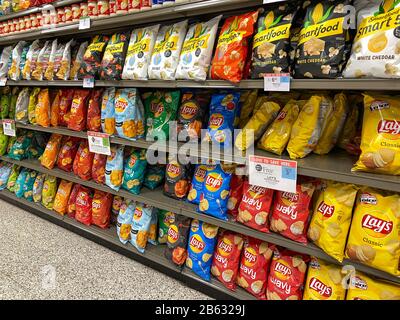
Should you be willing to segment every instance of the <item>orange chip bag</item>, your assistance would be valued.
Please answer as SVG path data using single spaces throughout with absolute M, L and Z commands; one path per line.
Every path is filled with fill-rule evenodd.
M 111 208 L 113 200 L 113 196 L 109 193 L 103 192 L 104 191 L 95 190 L 92 202 L 92 223 L 102 228 L 106 228 L 109 226 L 111 213 Z
M 57 90 L 56 96 L 55 97 L 51 105 L 50 112 L 50 122 L 51 126 L 56 127 L 59 125 L 60 119 L 60 96 L 61 90 Z
M 44 152 L 42 156 L 41 157 L 41 164 L 48 169 L 53 169 L 54 166 L 57 160 L 57 155 L 58 155 L 61 144 L 62 139 L 63 135 L 53 133 L 50 138 L 47 144 Z
M 76 183 L 73 187 L 68 200 L 67 209 L 67 213 L 70 218 L 75 218 L 76 204 L 76 198 L 81 185 L 77 184 Z
M 74 94 L 74 90 L 70 89 L 63 89 L 65 90 L 61 90 L 60 96 L 59 109 L 59 125 L 62 126 L 67 126 L 70 113 L 70 110 Z
M 73 137 L 65 137 L 67 138 L 63 140 L 62 146 L 58 154 L 57 163 L 58 168 L 59 168 L 65 171 L 69 172 L 72 170 L 73 162 L 75 158 L 78 148 L 80 140 L 79 138 Z
M 53 207 L 53 210 L 63 215 L 67 212 L 68 204 L 68 202 L 73 184 L 74 183 L 65 180 L 61 180 L 61 181 L 56 194 Z
M 87 117 L 87 130 L 90 131 L 100 132 L 101 130 L 101 104 L 103 92 L 103 89 L 92 90 L 89 100 L 88 104 Z
M 104 184 L 105 182 L 105 168 L 107 160 L 107 155 L 97 154 L 98 153 L 94 154 L 92 170 L 92 179 L 96 182 L 100 184 Z
M 85 140 L 80 143 L 80 144 L 74 160 L 73 166 L 73 170 L 74 174 L 84 180 L 90 180 L 92 175 L 91 176 L 93 162 L 94 154 L 89 151 L 89 147 L 88 142 L 89 141 Z
M 75 90 L 71 106 L 70 115 L 68 121 L 68 128 L 77 131 L 82 131 L 86 129 L 87 100 L 89 96 L 90 91 L 81 89 L 79 90 Z
M 50 103 L 49 90 L 47 89 L 43 89 L 39 91 L 37 103 L 35 107 L 35 113 L 36 123 L 41 126 L 44 127 L 49 127 L 50 125 Z
M 254 25 L 257 21 L 258 15 L 258 11 L 254 11 L 238 16 L 233 16 L 225 20 L 219 36 L 215 55 L 212 62 L 211 71 L 211 78 L 217 80 L 219 79 L 233 82 L 239 82 L 242 78 L 247 56 L 248 56 L 249 38 L 254 34 Z

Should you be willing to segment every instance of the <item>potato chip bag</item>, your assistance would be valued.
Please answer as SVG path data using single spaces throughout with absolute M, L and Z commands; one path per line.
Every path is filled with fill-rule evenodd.
M 117 220 L 120 208 L 124 200 L 122 197 L 115 195 L 113 198 L 113 200 L 111 210 L 110 224 L 112 225 L 116 225 L 117 224 Z
M 280 112 L 272 124 L 268 129 L 263 135 L 260 140 L 257 146 L 261 149 L 274 153 L 281 156 L 283 152 L 287 145 L 291 135 L 292 128 L 298 116 L 301 109 L 306 102 L 303 100 L 290 100 Z
M 80 139 L 75 137 L 65 137 L 62 142 L 62 145 L 58 154 L 57 161 L 57 167 L 67 172 L 71 171 L 73 166 L 73 162 L 75 158 L 78 148 L 80 141 Z
M 91 91 L 90 96 L 88 102 L 87 117 L 87 121 L 86 126 L 88 131 L 101 132 L 101 101 L 104 89 L 96 89 Z
M 110 38 L 105 49 L 105 51 L 101 61 L 100 72 L 99 71 L 100 79 L 107 80 L 121 80 L 121 76 L 122 74 L 124 61 L 128 43 L 128 33 L 114 33 Z
M 270 268 L 266 292 L 267 300 L 301 300 L 303 296 L 303 286 L 306 275 L 308 258 L 307 256 L 293 252 L 287 249 L 279 250 L 276 248 L 274 252 Z
M 32 71 L 36 66 L 36 61 L 39 53 L 41 49 L 40 44 L 40 39 L 39 41 L 38 39 L 33 41 L 31 45 L 30 45 L 27 53 L 26 54 L 26 58 L 25 63 L 22 67 L 21 74 L 22 79 L 27 80 L 31 80 L 31 75 Z
M 105 183 L 105 168 L 107 160 L 107 156 L 102 154 L 99 154 L 95 153 L 94 155 L 92 169 L 92 178 L 96 183 L 103 184 Z
M 242 235 L 226 230 L 222 230 L 219 234 L 217 243 L 213 258 L 211 270 L 211 274 L 217 278 L 224 286 L 233 291 L 237 290 L 236 289 L 236 281 L 239 270 L 240 260 L 244 241 Z
M 55 64 L 56 57 L 59 53 L 59 48 L 61 51 L 64 49 L 59 47 L 63 47 L 63 44 L 58 44 L 57 39 L 53 40 L 50 53 L 46 67 L 43 69 L 44 73 L 43 74 L 43 78 L 47 80 L 52 81 L 54 76 Z
M 30 99 L 30 88 L 26 87 L 21 90 L 18 95 L 15 108 L 15 120 L 18 122 L 27 123 L 28 121 L 28 107 Z
M 230 189 L 227 206 L 228 210 L 227 213 L 231 216 L 232 216 L 234 221 L 238 220 L 237 219 L 239 206 L 243 195 L 243 190 L 244 182 L 246 177 L 243 173 L 243 175 L 239 175 L 237 171 L 238 169 L 237 167 L 236 173 L 232 176 L 230 184 Z
M 57 161 L 57 157 L 60 149 L 63 136 L 59 134 L 53 133 L 50 138 L 47 144 L 44 152 L 41 158 L 41 165 L 47 168 L 48 169 L 53 169 L 53 168 Z
M 47 89 L 41 89 L 39 93 L 37 99 L 37 104 L 35 107 L 35 116 L 36 124 L 41 126 L 44 127 L 49 127 L 50 125 L 50 103 L 49 90 Z
M 70 195 L 72 189 L 73 183 L 65 180 L 61 180 L 60 184 L 59 184 L 57 192 L 54 201 L 53 210 L 57 212 L 62 215 L 63 215 L 67 212 L 68 202 Z
M 146 150 L 142 149 L 134 150 L 134 149 L 130 152 L 129 156 L 125 158 L 124 163 L 124 170 L 122 188 L 134 194 L 140 194 L 141 187 L 143 183 L 144 177 L 144 173 L 146 169 L 147 164 L 146 157 Z
M 19 87 L 14 87 L 11 92 L 10 105 L 8 116 L 7 118 L 10 119 L 15 119 L 16 107 L 16 105 L 20 89 Z
M 87 140 L 83 140 L 79 145 L 73 164 L 73 170 L 74 174 L 84 180 L 90 180 L 92 176 L 92 170 L 94 155 L 94 153 L 90 152 L 89 149 L 88 141 Z
M 181 266 L 185 263 L 187 256 L 187 246 L 191 219 L 187 217 L 180 215 L 175 215 L 175 219 L 173 223 L 171 223 L 168 230 L 167 245 L 164 252 L 165 257 L 176 265 Z
M 115 88 L 111 87 L 112 88 L 106 88 L 104 92 L 102 97 L 101 108 L 101 123 L 102 131 L 105 133 L 112 135 L 116 133 L 115 118 L 115 108 L 114 104 L 115 100 Z
M 351 220 L 353 206 L 357 193 L 357 186 L 331 181 L 325 181 L 322 186 L 322 191 L 318 197 L 308 231 L 308 238 L 328 254 L 340 262 L 342 262 L 344 257 L 344 251 Z
M 53 176 L 47 175 L 46 176 L 43 185 L 41 202 L 44 207 L 50 210 L 52 210 L 54 202 L 55 197 L 57 192 L 57 178 Z
M 175 213 L 168 211 L 159 209 L 157 214 L 158 216 L 158 242 L 159 244 L 163 244 L 167 243 L 168 233 L 169 227 L 175 220 Z
M 82 131 L 86 129 L 87 102 L 89 97 L 90 91 L 88 90 L 81 90 L 79 89 L 74 91 L 74 94 L 71 106 L 69 119 L 68 120 L 68 128 L 77 131 Z
M 46 133 L 36 132 L 32 138 L 32 142 L 28 149 L 26 153 L 26 157 L 29 159 L 38 159 L 41 157 L 45 150 L 48 141 L 50 136 L 50 134 Z
M 147 244 L 150 228 L 151 219 L 153 214 L 153 207 L 147 205 L 143 203 L 137 203 L 136 206 L 133 217 L 131 231 L 130 242 L 139 252 L 144 253 Z
M 0 64 L 1 62 L 0 69 L 0 77 L 3 78 L 7 78 L 8 71 L 12 61 L 12 56 L 13 46 L 8 46 L 3 48 L 0 58 Z
M 208 169 L 207 165 L 199 164 L 197 164 L 195 168 L 192 180 L 188 194 L 187 199 L 190 203 L 197 204 L 199 204 L 200 200 L 200 196 L 202 191 L 203 184 L 207 173 L 207 169 Z
M 342 283 L 343 283 L 344 277 L 341 273 L 341 267 L 336 265 L 327 263 L 325 261 L 313 257 L 310 261 L 304 291 L 303 300 L 345 300 L 346 290 Z
M 101 69 L 101 63 L 104 51 L 107 45 L 110 36 L 102 35 L 95 35 L 91 40 L 90 45 L 86 48 L 78 73 L 78 78 L 81 79 L 88 77 L 91 78 L 97 78 L 100 73 Z
M 53 45 L 57 46 L 57 40 L 56 38 L 53 42 L 49 41 L 46 41 L 43 47 L 39 51 L 35 65 L 35 68 L 31 67 L 32 72 L 31 73 L 31 77 L 35 80 L 41 81 L 43 80 L 43 76 L 48 64 L 50 57 Z
M 396 285 L 384 281 L 380 281 L 370 277 L 358 271 L 350 277 L 349 287 L 347 291 L 346 300 L 400 300 L 400 288 Z
M 270 230 L 279 233 L 285 237 L 298 242 L 307 243 L 307 229 L 309 220 L 310 212 L 309 208 L 315 188 L 315 185 L 309 182 L 304 182 L 296 185 L 296 192 L 294 193 L 280 191 L 276 191 L 272 208 L 272 212 L 270 220 Z
M 3 127 L 1 127 L 0 130 L 0 155 L 2 156 L 6 153 L 9 139 L 9 136 L 5 135 L 3 131 Z
M 15 191 L 16 182 L 20 172 L 21 168 L 21 167 L 17 165 L 13 165 L 13 166 L 11 169 L 11 171 L 9 177 L 7 181 L 7 188 L 9 191 L 14 193 Z
M 241 106 L 241 110 L 239 118 L 239 123 L 237 127 L 242 128 L 246 125 L 250 118 L 253 112 L 258 96 L 258 91 L 259 90 L 255 89 L 251 91 L 248 91 L 248 94 L 244 93 L 241 93 L 240 102 Z
M 62 49 L 60 48 L 59 53 L 60 53 L 56 59 L 54 69 L 54 76 L 56 79 L 63 80 L 68 80 L 70 76 L 71 66 L 71 48 L 75 43 L 76 42 L 72 39 L 72 40 L 68 41 Z
M 62 126 L 68 126 L 70 113 L 71 106 L 74 95 L 74 90 L 72 89 L 62 89 L 60 94 L 59 111 L 59 125 Z
M 269 265 L 271 263 L 274 246 L 269 245 L 269 244 L 258 239 L 247 237 L 244 242 L 244 247 L 242 257 L 241 259 L 239 272 L 237 278 L 237 284 L 256 297 L 260 300 L 266 300 L 266 295 L 265 293 L 267 285 Z
M 106 228 L 109 226 L 111 213 L 111 208 L 113 200 L 112 194 L 97 190 L 95 190 L 92 202 L 92 223 L 102 228 Z
M 11 64 L 8 71 L 8 79 L 16 81 L 20 80 L 20 68 L 19 68 L 21 60 L 22 52 L 25 46 L 26 46 L 26 42 L 24 41 L 19 41 L 15 47 L 13 48 L 11 56 Z
M 31 91 L 29 96 L 28 111 L 28 119 L 30 124 L 36 124 L 36 106 L 38 103 L 38 96 L 41 90 L 40 88 L 36 87 Z
M 133 201 L 125 199 L 122 203 L 119 212 L 117 220 L 117 234 L 119 238 L 120 241 L 124 244 L 125 244 L 129 241 L 130 241 L 133 216 L 136 208 L 136 203 Z
M 25 159 L 27 156 L 27 152 L 26 152 L 29 146 L 31 145 L 34 134 L 32 130 L 27 132 L 21 132 L 20 134 L 12 145 L 9 152 L 8 152 L 7 156 L 11 158 L 19 161 Z M 11 138 L 10 141 L 11 143 Z
M 176 79 L 191 80 L 204 81 L 206 80 L 211 61 L 215 41 L 219 23 L 222 17 L 222 14 L 206 22 L 198 22 L 190 25 L 184 41 L 176 73 Z
M 117 89 L 115 96 L 115 120 L 116 130 L 119 137 L 126 138 L 131 140 L 135 140 L 144 137 L 145 130 L 144 123 L 144 107 L 140 98 L 138 90 L 133 88 L 126 88 L 122 89 Z
M 17 178 L 14 189 L 15 194 L 17 198 L 22 198 L 23 196 L 23 187 L 27 177 L 29 173 L 29 169 L 23 168 L 22 168 Z
M 111 146 L 111 155 L 107 157 L 107 160 L 105 170 L 105 181 L 108 186 L 113 189 L 117 191 L 119 190 L 122 184 L 123 180 L 123 162 L 124 146 L 117 146 L 113 145 L 115 146 Z
M 78 184 L 74 184 L 71 191 L 69 199 L 68 198 L 67 213 L 68 217 L 73 218 L 75 218 L 76 206 L 76 201 L 77 195 L 81 187 L 82 186 Z
M 167 196 L 175 199 L 180 200 L 185 198 L 189 190 L 190 184 L 190 178 L 191 174 L 190 169 L 190 164 L 183 165 L 179 163 L 176 159 L 170 159 L 166 167 L 165 172 L 165 180 L 163 192 Z
M 23 197 L 27 200 L 31 202 L 33 202 L 33 187 L 37 174 L 37 172 L 33 170 L 30 170 L 27 175 L 25 181 L 23 185 Z M 0 183 L 3 178 L 2 179 L 1 175 L 5 174 L 10 173 L 12 164 L 8 164 L 8 167 L 4 167 L 1 169 L 5 168 L 6 170 L 4 173 L 0 172 Z
M 9 139 L 7 147 L 7 156 L 11 156 L 10 155 L 11 150 L 17 139 L 16 135 L 15 137 L 9 137 Z M 21 134 L 21 131 L 17 132 L 20 134 Z
M 188 254 L 186 260 L 186 266 L 203 279 L 210 282 L 211 276 L 210 272 L 211 270 L 212 258 L 217 239 L 218 227 L 193 218 L 191 225 L 188 246 Z
M 92 205 L 93 193 L 91 189 L 81 186 L 77 194 L 76 198 L 75 207 L 76 205 L 75 215 L 75 219 L 80 222 L 88 226 L 92 224 Z
M 78 80 L 78 74 L 79 70 L 81 67 L 82 61 L 83 59 L 88 46 L 88 42 L 87 41 L 80 43 L 79 47 L 76 47 L 76 51 L 71 56 L 72 63 L 71 64 L 71 68 L 69 76 L 69 80 Z
M 226 19 L 221 29 L 218 40 L 214 57 L 212 61 L 211 70 L 211 78 L 217 80 L 227 80 L 233 82 L 238 82 L 242 80 L 245 63 L 248 53 L 249 38 L 254 34 L 254 25 L 257 21 L 259 11 L 255 11 L 237 16 L 232 16 Z
M 400 241 L 398 232 L 400 228 L 400 195 L 388 192 L 375 190 L 370 188 L 365 188 L 360 191 L 358 195 L 346 248 L 346 257 L 394 275 L 400 275 L 399 263 L 400 259 Z
M 155 208 L 153 208 L 152 213 L 149 230 L 148 241 L 150 244 L 154 245 L 158 245 L 157 239 L 158 237 L 158 213 L 159 209 Z
M 161 165 L 147 165 L 147 166 L 144 178 L 143 185 L 147 188 L 151 190 L 154 190 L 162 184 L 164 180 L 165 174 L 165 166 Z
M 50 122 L 51 126 L 56 127 L 59 125 L 60 121 L 60 100 L 61 90 L 57 90 L 53 102 L 51 103 L 50 112 Z
M 7 186 L 7 183 L 9 179 L 10 175 L 12 171 L 13 164 L 11 163 L 2 162 L 1 164 L 0 162 L 0 190 L 4 190 Z
M 148 70 L 149 79 L 170 80 L 175 80 L 175 75 L 178 64 L 181 51 L 188 25 L 188 19 L 171 25 L 163 25 L 159 30 L 153 50 Z
M 44 182 L 46 177 L 46 174 L 42 173 L 38 173 L 34 182 L 33 187 L 32 194 L 33 192 L 33 200 L 36 204 L 37 203 L 41 202 L 42 198 L 42 194 Z
M 8 85 L 1 90 L 0 105 L 0 118 L 3 119 L 7 119 L 10 107 L 11 99 L 11 89 Z

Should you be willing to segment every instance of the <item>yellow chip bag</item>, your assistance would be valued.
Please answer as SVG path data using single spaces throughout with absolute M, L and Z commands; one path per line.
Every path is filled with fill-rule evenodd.
M 362 273 L 357 272 L 351 276 L 349 286 L 347 293 L 346 300 L 400 300 L 400 287 L 390 283 L 383 281 L 379 281 L 370 277 L 369 277 Z
M 356 95 L 350 95 L 348 98 L 348 105 L 351 106 L 348 111 L 347 117 L 341 133 L 340 134 L 337 145 L 341 148 L 346 150 L 349 143 L 351 143 L 352 139 L 356 136 L 359 122 L 360 114 L 360 110 L 359 105 L 363 106 L 363 96 L 360 94 Z
M 362 154 L 352 170 L 355 171 L 364 171 L 387 174 L 400 175 L 400 98 L 381 95 L 375 96 L 364 94 L 364 112 L 361 145 Z
M 399 265 L 400 257 L 400 195 L 368 188 L 364 188 L 358 195 L 346 249 L 346 257 L 359 261 L 365 264 L 394 275 L 400 275 Z
M 252 146 L 256 140 L 258 140 L 265 131 L 271 122 L 275 119 L 278 114 L 280 107 L 277 103 L 269 101 L 265 101 L 260 108 L 251 118 L 248 122 L 243 128 L 237 136 L 235 142 L 235 146 L 240 150 L 245 150 Z
M 57 189 L 57 178 L 53 176 L 48 175 L 47 174 L 43 185 L 42 194 L 42 202 L 41 200 L 42 205 L 48 209 L 53 209 L 54 200 L 56 195 Z
M 258 94 L 258 90 L 257 89 L 250 91 L 246 91 L 246 93 L 241 95 L 240 101 L 241 105 L 241 109 L 239 123 L 239 128 L 243 128 L 246 124 L 250 118 L 251 116 L 257 100 Z
M 258 144 L 258 147 L 267 151 L 280 155 L 282 154 L 289 140 L 292 131 L 292 127 L 298 116 L 301 108 L 307 102 L 304 100 L 297 101 L 295 100 L 290 100 L 280 112 L 277 117 L 269 128 L 264 134 Z
M 308 231 L 308 238 L 329 255 L 341 262 L 343 261 L 347 237 L 350 226 L 353 206 L 357 193 L 357 186 L 331 181 L 325 181 L 316 203 Z
M 28 111 L 28 119 L 30 124 L 36 124 L 36 107 L 38 100 L 38 96 L 41 89 L 37 87 L 31 91 L 29 98 Z
M 344 300 L 346 295 L 346 290 L 342 283 L 344 277 L 341 272 L 341 267 L 337 265 L 327 263 L 319 259 L 312 257 L 309 265 L 303 298 L 303 300 Z

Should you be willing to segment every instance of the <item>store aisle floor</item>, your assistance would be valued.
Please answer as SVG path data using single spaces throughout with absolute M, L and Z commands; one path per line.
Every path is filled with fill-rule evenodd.
M 208 297 L 195 290 L 190 289 L 179 282 L 145 266 L 51 223 L 5 202 L 0 199 L 0 299 L 207 299 Z

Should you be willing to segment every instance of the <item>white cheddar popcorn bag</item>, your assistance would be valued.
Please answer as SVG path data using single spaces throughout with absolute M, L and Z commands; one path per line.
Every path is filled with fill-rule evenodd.
M 219 23 L 222 17 L 221 15 L 206 22 L 201 22 L 193 24 L 190 26 L 183 45 L 178 66 L 176 73 L 176 79 L 193 80 L 203 81 L 206 80 L 209 67 L 211 62 L 212 54 Z
M 347 78 L 375 77 L 376 78 L 400 78 L 400 30 L 399 26 L 400 6 L 400 2 L 393 0 L 385 0 L 383 1 L 376 1 L 373 3 L 369 2 L 366 6 L 360 8 L 357 21 L 358 25 L 356 37 L 355 37 L 350 58 L 342 75 Z
M 180 54 L 187 29 L 188 24 L 188 20 L 162 27 L 159 32 L 157 38 L 153 51 L 148 71 L 149 79 L 170 80 L 175 80 L 175 74 L 178 64 Z
M 132 31 L 130 39 L 129 44 L 122 75 L 122 79 L 131 80 L 148 80 L 148 68 L 151 56 L 153 50 L 157 35 L 160 25 L 155 25 L 149 27 L 139 28 Z

